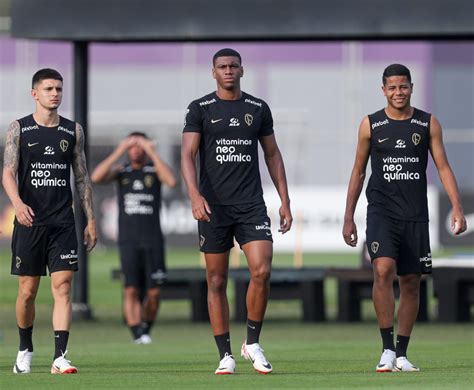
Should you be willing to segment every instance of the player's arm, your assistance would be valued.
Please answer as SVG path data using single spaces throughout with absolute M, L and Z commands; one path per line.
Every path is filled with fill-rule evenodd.
M 14 121 L 10 125 L 7 131 L 4 153 L 4 163 L 2 179 L 3 186 L 14 208 L 17 221 L 21 224 L 28 227 L 32 226 L 34 214 L 33 210 L 21 200 L 18 189 L 17 178 L 16 178 L 18 169 L 20 154 L 20 125 L 18 121 Z
M 357 203 L 362 189 L 366 174 L 366 168 L 370 152 L 370 123 L 368 117 L 365 117 L 359 126 L 358 139 L 355 161 L 352 171 L 348 187 L 342 235 L 347 245 L 356 246 L 358 238 L 356 225 L 354 221 L 354 215 Z
M 171 169 L 160 157 L 155 148 L 154 143 L 150 140 L 143 137 L 138 137 L 137 140 L 138 144 L 145 152 L 152 161 L 157 175 L 160 181 L 169 187 L 173 188 L 177 185 L 176 179 Z
M 120 169 L 120 167 L 116 163 L 120 158 L 127 150 L 129 146 L 133 143 L 133 139 L 130 137 L 125 137 L 115 149 L 107 158 L 100 162 L 91 174 L 91 178 L 92 182 L 97 184 L 108 183 L 116 179 L 117 179 Z
M 451 227 L 456 235 L 465 231 L 467 227 L 456 179 L 448 161 L 443 142 L 442 135 L 442 129 L 438 120 L 432 114 L 430 124 L 430 141 L 429 148 L 434 162 L 437 168 L 440 179 L 450 200 L 452 206 Z
M 83 209 L 87 219 L 87 225 L 84 232 L 84 245 L 86 245 L 86 249 L 89 251 L 93 249 L 97 242 L 96 225 L 93 209 L 91 182 L 88 173 L 84 149 L 84 133 L 81 125 L 77 123 L 76 126 L 76 144 L 73 151 L 73 162 L 72 166 L 74 174 L 76 189 Z
M 196 220 L 203 221 L 210 221 L 209 214 L 211 214 L 210 208 L 206 200 L 199 191 L 197 181 L 197 174 L 195 162 L 201 138 L 201 134 L 196 132 L 184 132 L 182 137 L 181 156 L 181 172 L 187 187 L 189 197 L 191 201 L 193 215 Z
M 280 227 L 279 231 L 283 233 L 283 234 L 290 230 L 293 220 L 290 207 L 290 201 L 284 164 L 282 156 L 277 144 L 274 133 L 270 135 L 262 136 L 258 138 L 263 150 L 265 160 L 269 173 L 281 200 L 281 206 L 279 210 L 280 218 Z

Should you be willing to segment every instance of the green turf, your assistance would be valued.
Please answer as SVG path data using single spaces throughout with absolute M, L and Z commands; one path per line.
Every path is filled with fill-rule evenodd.
M 18 344 L 14 313 L 14 301 L 16 293 L 16 278 L 9 276 L 9 256 L 7 252 L 0 253 L 0 389 L 19 388 L 161 388 L 248 388 L 254 386 L 269 388 L 417 388 L 470 388 L 473 381 L 474 333 L 472 324 L 416 324 L 409 351 L 410 360 L 421 367 L 422 372 L 411 374 L 403 373 L 375 374 L 374 369 L 379 357 L 380 347 L 378 331 L 369 301 L 364 307 L 365 322 L 356 324 L 339 324 L 334 321 L 335 307 L 335 285 L 331 280 L 326 286 L 330 322 L 322 324 L 305 324 L 299 321 L 301 310 L 297 302 L 270 302 L 261 340 L 267 356 L 274 366 L 274 373 L 266 376 L 256 374 L 249 363 L 240 359 L 240 344 L 244 337 L 245 326 L 235 323 L 231 325 L 232 343 L 237 362 L 237 375 L 220 377 L 212 374 L 217 365 L 217 354 L 209 324 L 193 324 L 188 320 L 190 307 L 188 302 L 164 301 L 153 336 L 154 344 L 147 346 L 132 345 L 128 331 L 121 322 L 121 296 L 119 282 L 110 280 L 110 270 L 118 265 L 115 251 L 98 251 L 90 258 L 90 300 L 96 320 L 91 322 L 77 322 L 73 324 L 70 341 L 70 357 L 80 370 L 79 375 L 53 376 L 49 374 L 53 345 L 50 322 L 51 304 L 48 278 L 44 278 L 40 289 L 34 335 L 35 355 L 32 375 L 20 376 L 10 373 Z M 308 265 L 357 265 L 357 259 L 350 255 L 317 254 L 305 257 Z M 169 266 L 198 266 L 199 259 L 195 251 L 175 250 L 169 254 Z M 291 265 L 291 255 L 276 256 L 275 264 Z

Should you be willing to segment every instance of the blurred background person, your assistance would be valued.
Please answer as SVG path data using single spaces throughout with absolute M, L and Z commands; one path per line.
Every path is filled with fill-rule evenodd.
M 124 295 L 123 308 L 126 321 L 136 344 L 151 344 L 150 332 L 159 309 L 160 286 L 166 279 L 164 240 L 160 222 L 161 188 L 162 183 L 171 188 L 176 187 L 176 179 L 168 165 L 161 160 L 152 141 L 143 132 L 133 132 L 123 140 L 111 154 L 97 166 L 91 176 L 93 183 L 105 183 L 116 181 L 118 189 L 119 223 L 119 247 L 124 286 Z M 121 165 L 116 162 L 127 152 L 128 162 Z

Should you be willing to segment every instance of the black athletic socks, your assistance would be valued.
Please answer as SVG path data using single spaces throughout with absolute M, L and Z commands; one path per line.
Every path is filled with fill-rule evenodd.
M 247 335 L 246 344 L 248 345 L 252 344 L 257 343 L 259 342 L 259 338 L 263 322 L 259 322 L 248 319 L 247 322 Z
M 380 328 L 380 333 L 382 338 L 383 344 L 383 350 L 388 349 L 394 351 L 395 351 L 394 338 L 394 330 L 393 325 L 392 327 L 386 328 Z
M 54 358 L 53 360 L 61 356 L 66 353 L 69 335 L 69 331 L 61 330 L 57 331 L 54 331 L 55 345 L 55 351 Z
M 142 325 L 140 324 L 132 326 L 129 327 L 129 328 L 132 334 L 133 339 L 135 340 L 139 339 L 142 335 L 143 333 L 142 329 Z
M 396 356 L 397 358 L 402 356 L 406 357 L 407 355 L 407 349 L 410 338 L 410 336 L 405 336 L 397 335 L 396 344 Z
M 18 327 L 20 340 L 19 351 L 23 351 L 27 349 L 28 349 L 29 352 L 33 352 L 32 335 L 33 325 L 27 328 L 22 328 Z
M 231 349 L 230 338 L 230 334 L 228 331 L 227 333 L 220 335 L 214 336 L 215 340 L 216 343 L 219 351 L 220 359 L 223 359 L 226 353 L 230 355 L 232 354 Z
M 149 335 L 151 331 L 151 329 L 154 323 L 154 321 L 143 321 L 141 325 L 142 329 L 142 334 L 146 334 Z

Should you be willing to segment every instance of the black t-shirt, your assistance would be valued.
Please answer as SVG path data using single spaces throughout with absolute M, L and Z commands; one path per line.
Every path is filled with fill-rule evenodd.
M 152 245 L 162 238 L 160 222 L 161 190 L 161 183 L 152 164 L 146 164 L 141 169 L 133 170 L 131 166 L 127 164 L 120 170 L 117 178 L 119 211 L 119 245 Z
M 370 155 L 372 172 L 366 192 L 368 203 L 368 213 L 377 212 L 399 220 L 418 221 L 428 221 L 427 188 L 426 170 L 428 157 L 431 114 L 414 108 L 412 117 L 405 120 L 396 120 L 388 118 L 384 109 L 369 116 L 371 132 L 371 140 Z
M 264 200 L 260 177 L 258 157 L 258 141 L 260 137 L 273 134 L 273 121 L 270 109 L 264 101 L 243 92 L 241 98 L 237 100 L 222 100 L 214 92 L 192 102 L 188 108 L 183 132 L 196 132 L 201 134 L 199 149 L 200 165 L 200 191 L 209 204 L 230 205 L 248 203 Z
M 71 164 L 73 160 L 73 152 L 76 142 L 76 123 L 60 116 L 59 125 L 54 127 L 46 127 L 36 124 L 32 114 L 18 120 L 20 127 L 20 142 L 18 174 L 18 182 L 19 196 L 25 204 L 31 207 L 35 215 L 33 219 L 33 225 L 38 226 L 50 224 L 63 224 L 74 223 L 74 217 L 72 207 L 72 195 L 70 183 L 71 171 Z M 16 218 L 14 224 L 18 224 Z

